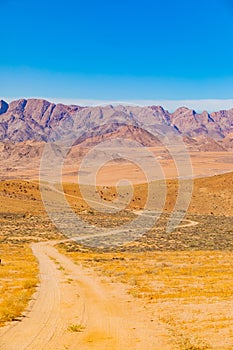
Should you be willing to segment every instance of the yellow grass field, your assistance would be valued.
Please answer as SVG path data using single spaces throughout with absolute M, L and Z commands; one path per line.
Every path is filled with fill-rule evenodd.
M 173 341 L 179 350 L 225 349 L 232 350 L 233 342 L 233 314 L 232 310 L 233 304 L 233 268 L 231 263 L 233 252 L 206 251 L 182 252 L 114 253 L 67 252 L 64 245 L 59 250 L 72 258 L 75 262 L 89 268 L 93 268 L 96 273 L 108 282 L 126 284 L 129 295 L 140 299 L 146 309 L 151 311 L 151 318 L 153 323 L 153 314 L 159 314 L 159 319 L 166 326 Z
M 0 266 L 0 323 L 1 327 L 6 322 L 18 319 L 22 314 L 36 289 L 38 282 L 38 269 L 37 262 L 29 246 L 21 244 L 14 244 L 0 243 L 0 256 L 2 262 Z
M 231 263 L 233 256 L 232 222 L 233 208 L 233 173 L 204 178 L 194 179 L 194 191 L 187 216 L 187 220 L 195 220 L 197 226 L 178 228 L 169 235 L 164 231 L 152 231 L 137 241 L 126 244 L 123 248 L 106 250 L 88 248 L 69 241 L 56 244 L 60 251 L 76 263 L 92 271 L 102 279 L 104 284 L 123 285 L 130 297 L 140 302 L 150 316 L 150 323 L 154 320 L 153 315 L 159 315 L 159 320 L 167 330 L 175 348 L 170 350 L 202 350 L 206 349 L 225 350 L 233 350 L 233 268 Z M 31 242 L 59 241 L 65 238 L 49 220 L 42 203 L 38 183 L 20 180 L 0 181 L 1 226 L 0 241 L 0 257 L 2 261 L 0 268 L 0 326 L 20 317 L 31 299 L 38 283 L 38 266 L 30 247 Z M 136 211 L 142 209 L 146 198 L 146 185 L 136 185 L 133 199 L 121 217 L 98 213 L 90 208 L 81 197 L 80 190 L 76 184 L 64 183 L 63 188 L 73 210 L 83 218 L 97 227 L 114 227 L 132 219 Z M 158 226 L 163 225 L 174 205 L 177 191 L 177 180 L 167 180 L 168 190 L 164 214 Z M 116 198 L 116 188 L 110 187 L 100 187 L 96 189 L 107 204 Z M 69 283 L 70 289 L 73 282 L 71 278 Z M 61 270 L 61 265 L 56 267 Z

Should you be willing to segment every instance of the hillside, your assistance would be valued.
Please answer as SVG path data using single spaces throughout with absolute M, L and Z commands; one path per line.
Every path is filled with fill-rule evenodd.
M 233 173 L 229 173 L 208 177 L 194 179 L 193 188 L 193 196 L 188 211 L 190 213 L 197 214 L 222 216 L 224 215 L 229 216 L 233 216 Z M 38 184 L 36 182 L 16 180 L 4 181 L 0 181 L 0 202 L 5 212 L 29 213 L 33 211 L 40 213 L 44 211 Z M 77 185 L 65 183 L 64 188 L 65 193 L 72 196 L 67 198 L 72 207 L 78 207 L 86 209 L 88 205 L 80 198 L 80 192 Z M 143 208 L 147 195 L 147 185 L 142 184 L 134 186 L 134 194 L 130 206 L 133 210 Z M 165 206 L 165 211 L 169 211 L 173 210 L 177 194 L 177 180 L 167 180 L 167 200 Z M 116 191 L 115 187 L 110 186 L 106 188 L 106 186 L 100 186 L 98 191 L 102 192 L 107 204 L 114 200 Z M 78 200 L 75 198 L 77 196 Z

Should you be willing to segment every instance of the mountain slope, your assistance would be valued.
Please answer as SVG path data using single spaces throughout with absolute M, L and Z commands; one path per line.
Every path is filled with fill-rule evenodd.
M 158 141 L 155 138 L 147 133 L 151 131 L 162 131 L 162 134 L 172 133 L 181 134 L 189 145 L 193 147 L 203 145 L 203 149 L 207 148 L 220 151 L 228 148 L 232 148 L 232 144 L 230 136 L 233 132 L 233 110 L 215 112 L 210 114 L 205 111 L 199 114 L 193 110 L 183 107 L 177 109 L 174 113 L 170 113 L 159 106 L 137 107 L 139 106 L 114 106 L 110 105 L 102 107 L 82 107 L 73 105 L 69 106 L 51 103 L 47 101 L 39 99 L 21 99 L 8 104 L 4 101 L 0 101 L 0 142 L 4 142 L 9 141 L 13 142 L 34 141 L 45 142 L 58 140 L 64 136 L 75 135 L 80 143 L 92 138 L 97 139 L 113 133 L 117 135 L 129 135 L 131 139 L 142 140 L 147 146 L 151 141 L 151 146 Z

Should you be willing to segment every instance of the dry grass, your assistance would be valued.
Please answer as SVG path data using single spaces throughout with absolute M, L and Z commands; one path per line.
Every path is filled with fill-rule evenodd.
M 206 178 L 200 178 L 194 179 L 194 190 L 189 209 L 189 213 L 221 215 L 233 215 L 233 173 L 229 173 Z M 38 182 L 34 182 L 19 180 L 0 181 L 0 204 L 5 212 L 25 213 L 46 215 L 41 198 Z M 82 196 L 78 185 L 73 183 L 63 183 L 64 192 L 67 193 L 67 199 L 73 209 L 80 214 L 90 209 L 86 202 L 81 198 Z M 134 194 L 128 208 L 137 210 L 144 207 L 147 197 L 147 185 L 140 184 L 134 186 Z M 164 210 L 170 212 L 173 208 L 176 200 L 177 192 L 177 180 L 167 180 L 167 198 Z M 116 200 L 117 196 L 116 188 L 113 186 L 97 186 L 97 190 L 100 196 L 106 204 Z M 163 190 L 158 187 L 156 196 L 160 197 L 160 189 L 162 194 Z
M 161 320 L 167 327 L 178 348 L 182 350 L 202 350 L 206 349 L 227 350 L 233 349 L 233 314 L 232 310 L 233 290 L 233 270 L 231 263 L 233 256 L 231 218 L 233 207 L 232 196 L 233 173 L 195 180 L 193 197 L 189 210 L 193 213 L 203 214 L 193 218 L 199 222 L 199 226 L 183 228 L 170 237 L 173 243 L 172 251 L 168 251 L 168 235 L 157 231 L 146 238 L 146 242 L 134 242 L 126 251 L 92 252 L 85 248 L 75 252 L 66 250 L 66 244 L 59 248 L 77 262 L 89 267 L 93 267 L 100 276 L 107 276 L 114 282 L 125 283 L 131 296 L 137 298 L 153 313 L 159 314 Z M 0 203 L 4 209 L 0 219 L 5 231 L 1 231 L 2 242 L 0 246 L 3 264 L 0 268 L 1 287 L 0 292 L 0 325 L 21 315 L 33 293 L 37 282 L 37 266 L 29 247 L 19 243 L 25 238 L 25 234 L 31 234 L 28 238 L 38 240 L 54 239 L 59 237 L 47 220 L 41 201 L 38 185 L 23 181 L 5 181 L 0 183 Z M 124 213 L 119 220 L 119 216 L 109 218 L 107 215 L 98 215 L 79 199 L 80 193 L 78 186 L 71 184 L 63 184 L 68 199 L 74 210 L 94 225 L 113 226 L 125 221 L 131 220 L 132 213 Z M 140 184 L 137 188 L 129 208 L 140 209 L 145 201 L 146 187 Z M 169 212 L 173 208 L 176 196 L 177 181 L 168 180 L 168 193 L 165 211 Z M 115 187 L 104 188 L 100 187 L 97 189 L 105 202 L 110 202 L 116 198 Z M 144 243 L 148 245 L 149 239 L 154 242 L 163 240 L 163 251 L 141 251 Z M 183 236 L 186 244 L 190 238 L 195 243 L 195 247 L 191 244 L 182 251 L 176 251 L 177 243 Z M 134 243 L 138 246 L 134 253 Z M 215 243 L 222 238 L 220 244 Z M 19 218 L 13 215 L 19 213 Z M 228 219 L 222 215 L 229 215 Z M 9 213 L 4 219 L 5 213 Z M 12 235 L 15 241 L 11 240 Z
M 233 268 L 231 263 L 233 252 L 207 251 L 183 252 L 150 252 L 138 253 L 122 252 L 116 253 L 66 252 L 64 247 L 59 246 L 61 250 L 76 262 L 88 267 L 92 267 L 101 276 L 107 276 L 114 283 L 118 282 L 125 283 L 130 295 L 141 300 L 147 308 L 151 310 L 153 319 L 153 312 L 159 315 L 160 321 L 164 323 L 169 331 L 171 338 L 180 350 L 233 349 L 233 315 L 231 311 L 233 296 Z
M 218 175 L 206 178 L 195 178 L 193 184 L 193 195 L 188 212 L 197 214 L 216 215 L 220 216 L 223 215 L 233 215 L 233 173 Z M 146 202 L 148 193 L 148 187 L 146 184 L 134 185 L 134 194 L 128 208 L 137 210 L 143 208 Z M 67 199 L 73 208 L 82 208 L 82 211 L 89 208 L 83 200 L 73 198 L 76 196 L 80 198 L 81 194 L 78 185 L 65 183 L 63 187 L 66 194 L 68 194 Z M 166 180 L 167 192 L 167 196 L 164 210 L 170 212 L 174 207 L 177 196 L 177 192 L 178 184 L 177 180 Z M 112 186 L 98 186 L 96 190 L 98 191 L 100 197 L 107 203 L 114 201 L 117 197 L 116 187 Z M 163 187 L 158 186 L 156 194 L 156 198 L 163 195 Z
M 190 302 L 200 302 L 209 298 L 224 300 L 230 300 L 233 296 L 233 268 L 231 262 L 233 256 L 233 252 L 203 251 L 194 251 L 190 252 L 154 252 L 132 253 L 128 252 L 110 253 L 97 253 L 87 252 L 80 253 L 70 252 L 66 252 L 71 258 L 87 267 L 94 267 L 99 274 L 110 277 L 113 281 L 125 283 L 129 285 L 129 293 L 140 298 L 145 298 L 149 300 L 164 301 L 175 299 L 184 300 Z M 65 248 L 61 248 L 64 253 Z
M 27 245 L 20 245 L 0 244 L 0 256 L 2 260 L 2 264 L 0 266 L 0 278 L 1 282 L 0 289 L 0 327 L 6 322 L 14 320 L 21 316 L 34 292 L 38 282 L 38 269 L 37 262 L 32 253 L 31 248 Z
M 85 328 L 85 327 L 79 324 L 71 324 L 73 325 L 69 325 L 67 329 L 69 332 L 82 332 Z

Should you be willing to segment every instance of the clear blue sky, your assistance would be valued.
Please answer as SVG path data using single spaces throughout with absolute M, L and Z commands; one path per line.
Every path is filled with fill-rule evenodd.
M 139 100 L 146 99 L 233 99 L 233 0 L 164 0 L 159 1 L 153 0 L 135 1 L 131 0 L 105 1 L 78 1 L 70 0 L 64 1 L 0 0 L 1 17 L 0 22 L 0 96 L 5 97 L 34 96 L 88 99 Z

